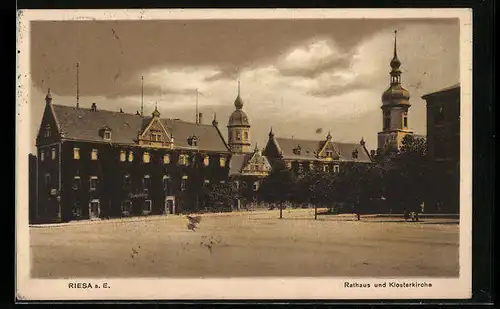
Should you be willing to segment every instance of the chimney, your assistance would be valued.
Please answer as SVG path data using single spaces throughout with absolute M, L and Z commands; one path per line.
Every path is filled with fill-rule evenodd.
M 93 104 L 92 102 L 91 109 L 92 112 L 96 112 L 97 111 L 97 107 L 95 101 Z
M 198 124 L 203 124 L 203 113 L 200 112 L 198 118 Z

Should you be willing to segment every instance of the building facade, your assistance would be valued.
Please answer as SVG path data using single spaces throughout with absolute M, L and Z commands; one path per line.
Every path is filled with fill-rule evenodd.
M 342 143 L 333 141 L 330 132 L 324 140 L 305 140 L 290 138 L 275 137 L 274 132 L 270 129 L 268 141 L 262 154 L 267 157 L 271 165 L 278 164 L 283 164 L 289 169 L 297 175 L 312 170 L 318 170 L 335 173 L 340 171 L 343 165 L 347 163 L 371 163 L 372 159 L 366 147 L 363 139 L 358 143 Z
M 459 213 L 460 153 L 460 84 L 457 84 L 421 97 L 426 101 L 427 109 L 427 154 L 433 166 L 432 170 L 436 171 L 437 177 L 443 177 L 439 180 L 440 185 L 429 200 L 425 202 L 425 206 L 429 211 L 440 212 L 448 212 Z
M 50 90 L 46 97 L 46 104 L 36 144 L 38 153 L 38 193 L 37 218 L 49 221 L 64 221 L 82 218 L 115 217 L 132 215 L 165 214 L 196 210 L 203 207 L 202 189 L 207 183 L 227 181 L 230 152 L 215 118 L 212 124 L 192 123 L 174 119 L 162 118 L 156 107 L 150 117 L 144 117 L 139 114 L 99 110 L 94 102 L 90 108 L 75 107 L 53 104 Z
M 400 149 L 404 136 L 414 133 L 409 128 L 409 120 L 408 113 L 411 106 L 409 102 L 410 97 L 409 93 L 401 84 L 401 69 L 400 71 L 401 62 L 397 55 L 397 45 L 396 38 L 395 36 L 393 58 L 390 63 L 391 70 L 390 73 L 390 86 L 382 95 L 382 130 L 378 134 L 378 149 Z

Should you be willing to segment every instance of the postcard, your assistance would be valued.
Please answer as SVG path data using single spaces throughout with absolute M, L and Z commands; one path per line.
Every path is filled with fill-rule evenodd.
M 140 9 L 136 10 L 22 10 L 18 12 L 16 158 L 16 296 L 19 301 L 42 300 L 172 300 L 315 299 L 329 300 L 360 299 L 466 299 L 471 297 L 472 197 L 472 12 L 467 9 Z

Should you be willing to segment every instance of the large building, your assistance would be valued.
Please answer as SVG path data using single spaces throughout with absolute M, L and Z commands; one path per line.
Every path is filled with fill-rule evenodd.
M 231 153 L 214 117 L 212 124 L 192 123 L 176 119 L 162 118 L 156 107 L 151 116 L 99 110 L 94 102 L 90 108 L 65 106 L 53 104 L 49 89 L 44 112 L 36 142 L 38 153 L 38 202 L 37 209 L 38 219 L 63 221 L 81 218 L 107 217 L 129 215 L 173 213 L 183 210 L 196 210 L 203 206 L 202 187 L 211 182 L 224 182 L 227 178 Z
M 438 182 L 442 185 L 438 186 L 431 198 L 425 203 L 426 211 L 447 212 L 459 213 L 460 153 L 460 83 L 441 90 L 427 94 L 421 97 L 426 101 L 427 107 L 427 153 L 433 165 L 433 168 L 438 176 L 443 178 Z
M 390 73 L 390 86 L 382 95 L 382 116 L 383 124 L 382 131 L 378 133 L 378 149 L 400 149 L 404 136 L 414 133 L 409 128 L 408 117 L 408 113 L 411 106 L 409 102 L 410 97 L 409 93 L 401 84 L 401 69 L 400 71 L 401 62 L 397 55 L 397 46 L 396 37 L 395 35 L 394 46 L 394 52 L 393 57 L 390 63 L 391 70 Z

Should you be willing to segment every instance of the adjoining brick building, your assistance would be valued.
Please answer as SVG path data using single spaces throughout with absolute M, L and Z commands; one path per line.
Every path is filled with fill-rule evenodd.
M 436 173 L 437 177 L 443 177 L 438 181 L 441 185 L 437 187 L 433 195 L 425 202 L 426 212 L 448 212 L 459 213 L 460 153 L 460 84 L 454 85 L 422 96 L 427 105 L 427 153 L 433 166 L 432 168 Z

